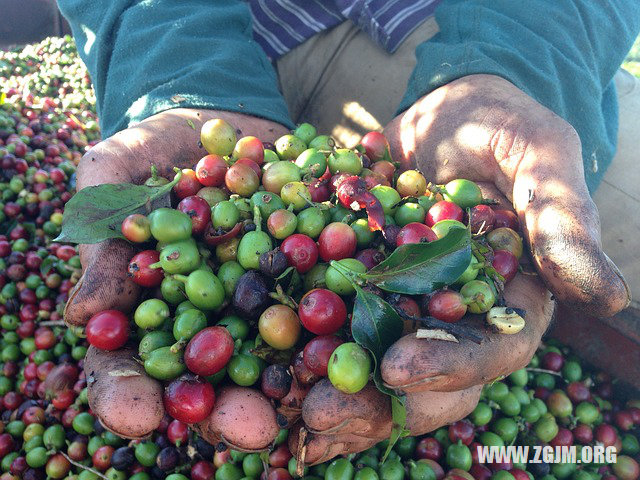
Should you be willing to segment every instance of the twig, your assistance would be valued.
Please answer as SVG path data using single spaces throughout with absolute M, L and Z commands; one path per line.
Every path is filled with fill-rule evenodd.
M 104 480 L 109 480 L 109 478 L 104 475 L 100 472 L 92 468 L 86 466 L 80 463 L 73 460 L 65 453 L 61 451 L 57 452 L 59 453 L 65 458 L 73 465 L 84 470 L 90 471 L 90 472 L 103 479 Z
M 466 338 L 478 344 L 482 342 L 482 336 L 472 330 L 471 328 L 453 323 L 444 322 L 430 316 L 424 317 L 416 317 L 408 315 L 400 310 L 396 311 L 402 318 L 419 322 L 426 328 L 439 329 L 456 336 Z
M 46 321 L 40 322 L 39 321 L 38 326 L 51 326 L 53 327 L 58 326 L 66 326 L 65 322 L 63 320 L 59 320 L 57 321 Z
M 551 370 L 539 368 L 530 367 L 526 367 L 526 371 L 530 372 L 539 373 L 545 373 L 557 376 L 562 377 L 561 373 Z

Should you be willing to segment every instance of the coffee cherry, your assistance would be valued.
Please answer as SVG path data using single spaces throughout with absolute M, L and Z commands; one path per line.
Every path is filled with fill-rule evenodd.
M 167 413 L 177 420 L 189 424 L 200 422 L 209 416 L 213 408 L 215 400 L 215 394 L 212 385 L 206 381 L 197 377 L 191 375 L 187 375 L 174 380 L 166 387 L 163 398 L 164 405 Z
M 94 315 L 87 324 L 86 329 L 87 339 L 91 345 L 103 350 L 115 350 L 123 346 L 126 342 L 129 336 L 129 321 L 126 315 L 119 311 L 115 310 L 105 310 Z

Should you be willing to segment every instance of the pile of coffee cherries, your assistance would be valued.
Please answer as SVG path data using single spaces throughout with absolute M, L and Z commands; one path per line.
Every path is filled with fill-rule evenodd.
M 466 313 L 487 314 L 498 300 L 501 288 L 516 275 L 523 249 L 515 214 L 486 205 L 479 187 L 472 181 L 459 179 L 442 186 L 428 185 L 423 175 L 414 169 L 399 173 L 390 159 L 388 142 L 382 134 L 373 131 L 364 137 L 358 150 L 335 148 L 332 138 L 318 134 L 311 124 L 303 124 L 271 145 L 249 136 L 236 140 L 235 128 L 218 118 L 204 123 L 200 140 L 209 153 L 192 168 L 182 170 L 172 190 L 176 207 L 129 215 L 121 224 L 122 235 L 142 248 L 129 263 L 128 272 L 136 283 L 147 288 L 145 298 L 130 316 L 114 309 L 95 314 L 86 325 L 87 340 L 98 349 L 115 350 L 135 340 L 147 374 L 166 383 L 164 402 L 166 410 L 177 420 L 195 424 L 208 416 L 215 402 L 214 386 L 228 383 L 257 388 L 276 403 L 288 396 L 293 380 L 305 389 L 326 375 L 337 389 L 354 394 L 369 382 L 372 362 L 366 350 L 353 341 L 348 322 L 356 289 L 343 273 L 343 268 L 360 273 L 369 271 L 402 245 L 431 242 L 444 238 L 453 226 L 470 229 L 479 246 L 463 274 L 451 285 L 426 297 L 391 295 L 387 299 L 406 315 L 419 316 L 424 311 L 442 322 L 458 322 Z M 515 333 L 525 325 L 521 317 L 519 323 L 510 319 L 507 333 Z M 154 174 L 147 183 L 155 186 L 169 181 Z M 179 400 L 187 394 L 198 399 L 188 403 Z
M 97 132 L 97 125 L 95 121 L 95 96 L 87 70 L 77 52 L 74 40 L 70 35 L 62 37 L 48 37 L 37 43 L 7 51 L 0 51 L 0 84 L 4 93 L 10 98 L 16 91 L 21 95 L 30 95 L 35 98 L 47 98 L 62 111 L 78 115 L 91 114 L 93 122 L 89 127 Z

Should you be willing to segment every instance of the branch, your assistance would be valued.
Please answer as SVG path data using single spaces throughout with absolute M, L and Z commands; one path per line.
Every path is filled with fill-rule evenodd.
M 110 479 L 100 472 L 92 468 L 86 466 L 82 464 L 71 459 L 66 453 L 60 451 L 57 453 L 59 453 L 65 458 L 73 465 L 84 470 L 90 471 L 90 472 L 103 479 L 104 480 L 108 480 Z
M 444 322 L 430 316 L 424 317 L 416 317 L 408 315 L 400 310 L 396 311 L 402 318 L 419 322 L 423 326 L 427 328 L 438 329 L 443 330 L 448 333 L 460 337 L 465 338 L 477 344 L 481 343 L 483 337 L 471 328 L 466 326 L 453 323 Z

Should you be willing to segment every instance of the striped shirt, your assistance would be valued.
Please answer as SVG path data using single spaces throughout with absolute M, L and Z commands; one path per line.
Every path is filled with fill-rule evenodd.
M 316 34 L 349 20 L 371 37 L 373 41 L 388 52 L 393 53 L 408 35 L 432 14 L 440 0 L 252 0 L 248 0 L 253 18 L 253 34 L 255 39 L 262 47 L 270 58 L 275 60 Z

